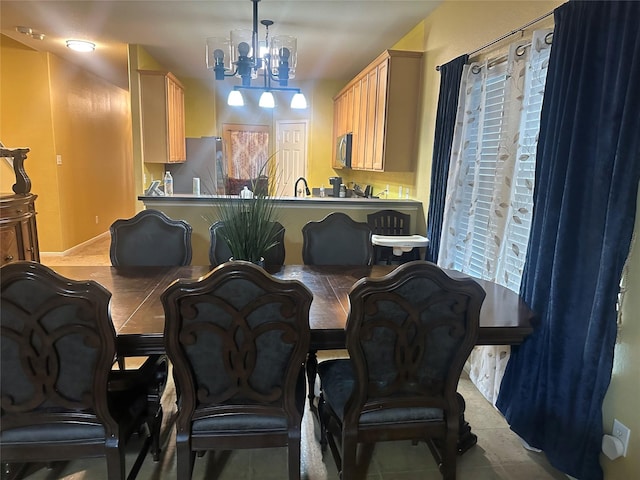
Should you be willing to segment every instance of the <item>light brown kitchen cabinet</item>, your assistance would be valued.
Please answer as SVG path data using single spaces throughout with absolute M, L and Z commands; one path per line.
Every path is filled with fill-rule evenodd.
M 333 129 L 335 139 L 347 133 L 351 133 L 353 130 L 353 117 L 354 107 L 353 103 L 354 99 L 353 90 L 354 89 L 350 88 L 334 100 L 334 108 L 335 112 Z M 333 168 L 342 168 L 336 157 L 335 147 L 334 149 L 332 161 Z
M 141 95 L 142 139 L 143 161 L 147 163 L 177 163 L 186 161 L 185 123 L 184 104 L 184 90 L 182 85 L 176 77 L 169 72 L 145 70 L 139 70 Z
M 334 126 L 341 126 L 351 122 L 353 137 L 351 168 L 374 171 L 409 171 L 413 169 L 417 137 L 417 129 L 422 72 L 422 52 L 387 50 L 377 58 L 334 97 Z M 342 104 L 351 98 L 351 118 L 341 118 L 350 113 Z M 334 129 L 336 138 L 344 132 Z
M 360 144 L 359 146 L 360 137 L 359 130 L 360 132 L 361 116 L 362 88 L 362 82 L 361 81 L 354 83 L 352 88 L 353 94 L 353 98 L 352 131 L 353 135 L 352 142 L 352 162 L 363 157 L 359 154 Z M 355 168 L 361 168 L 363 165 L 356 165 Z M 351 168 L 354 168 L 353 163 Z
M 9 263 L 21 260 L 40 261 L 36 220 L 35 201 L 38 196 L 30 193 L 31 183 L 24 169 L 23 163 L 29 150 L 28 148 L 20 148 L 14 149 L 0 148 L 0 157 L 11 158 L 17 182 L 13 185 L 13 194 L 1 194 L 0 199 L 0 266 Z

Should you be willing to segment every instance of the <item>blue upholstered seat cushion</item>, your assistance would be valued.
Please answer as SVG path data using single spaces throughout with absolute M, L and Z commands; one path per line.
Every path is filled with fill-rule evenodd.
M 227 414 L 195 420 L 192 425 L 192 430 L 194 434 L 205 432 L 216 432 L 221 433 L 239 431 L 250 432 L 271 431 L 278 430 L 287 431 L 287 419 L 283 416 L 273 416 L 246 414 Z
M 60 442 L 66 443 L 70 441 L 76 442 L 80 445 L 84 444 L 89 441 L 104 441 L 105 435 L 104 428 L 100 425 L 60 424 L 50 425 L 46 424 L 44 425 L 36 425 L 6 430 L 0 434 L 0 442 L 10 444 L 48 443 L 53 444 Z
M 93 423 L 82 424 L 74 420 L 65 423 L 61 416 L 60 423 L 47 423 L 4 430 L 0 434 L 0 443 L 6 443 L 19 444 L 38 443 L 76 442 L 80 445 L 90 442 L 105 441 L 105 429 L 101 424 Z M 129 436 L 137 424 L 135 420 L 146 414 L 147 405 L 146 392 L 143 385 L 126 390 L 109 393 L 109 408 L 114 419 L 120 424 L 121 432 L 125 438 Z
M 322 362 L 318 366 L 318 374 L 320 378 L 324 399 L 341 421 L 344 417 L 344 408 L 355 386 L 355 375 L 350 359 L 339 359 Z M 420 422 L 443 419 L 443 411 L 437 408 L 411 407 L 409 408 L 390 408 L 367 412 L 360 416 L 360 425 L 368 424 Z
M 239 431 L 246 432 L 271 432 L 280 430 L 286 432 L 288 429 L 287 419 L 283 409 L 282 415 L 265 415 L 242 413 L 233 413 L 217 415 L 192 421 L 192 430 L 194 435 L 199 434 L 214 433 L 231 433 Z M 298 411 L 302 413 L 304 408 L 306 388 L 305 379 L 305 373 L 304 369 L 300 369 L 296 386 L 296 404 Z

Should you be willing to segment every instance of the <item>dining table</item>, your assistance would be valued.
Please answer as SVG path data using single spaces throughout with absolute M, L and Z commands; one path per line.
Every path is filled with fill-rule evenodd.
M 165 353 L 163 336 L 164 326 L 164 312 L 160 297 L 162 293 L 170 284 L 179 279 L 196 279 L 207 274 L 215 267 L 209 266 L 150 267 L 74 266 L 61 265 L 52 267 L 58 274 L 73 280 L 94 280 L 111 292 L 110 313 L 117 336 L 117 350 L 120 357 L 133 357 Z M 398 265 L 346 266 L 283 265 L 265 268 L 268 273 L 279 279 L 300 281 L 314 294 L 308 316 L 311 334 L 309 354 L 306 362 L 310 407 L 316 413 L 315 383 L 318 350 L 345 349 L 346 333 L 345 329 L 349 308 L 348 293 L 357 281 L 365 277 L 381 277 L 391 272 Z M 473 278 L 486 292 L 480 315 L 477 345 L 518 345 L 533 331 L 536 316 L 518 294 L 496 283 Z M 461 454 L 476 443 L 477 439 L 464 419 L 464 399 L 459 396 L 462 408 L 459 449 Z M 466 277 L 467 275 L 451 270 L 444 270 L 452 278 Z

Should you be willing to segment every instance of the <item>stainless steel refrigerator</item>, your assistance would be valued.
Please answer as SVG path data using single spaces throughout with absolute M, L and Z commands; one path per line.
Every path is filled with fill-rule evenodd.
M 225 195 L 226 165 L 223 150 L 222 137 L 186 138 L 186 162 L 178 164 L 167 164 L 166 168 L 172 173 L 174 184 L 174 194 L 183 193 L 193 193 L 193 178 L 200 178 L 200 193 L 204 195 Z

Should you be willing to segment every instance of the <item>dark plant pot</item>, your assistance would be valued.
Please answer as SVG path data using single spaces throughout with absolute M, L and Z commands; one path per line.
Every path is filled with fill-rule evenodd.
M 264 257 L 261 257 L 259 261 L 255 262 L 250 262 L 262 268 L 266 267 L 265 266 Z M 232 262 L 234 261 L 234 257 L 230 257 L 228 261 Z

